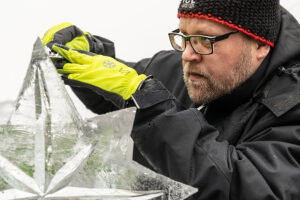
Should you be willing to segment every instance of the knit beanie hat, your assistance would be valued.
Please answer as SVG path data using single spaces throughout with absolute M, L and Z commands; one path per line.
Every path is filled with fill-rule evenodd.
M 280 27 L 280 9 L 279 0 L 181 0 L 181 2 L 178 11 L 178 18 L 184 17 L 191 18 L 202 18 L 212 20 L 238 30 L 239 31 L 269 45 L 273 47 L 277 37 Z

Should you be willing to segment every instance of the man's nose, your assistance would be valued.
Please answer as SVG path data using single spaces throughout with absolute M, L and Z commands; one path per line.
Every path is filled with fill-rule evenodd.
M 198 62 L 200 61 L 202 57 L 200 56 L 202 55 L 197 54 L 192 47 L 188 41 L 186 44 L 186 47 L 184 51 L 183 52 L 182 56 L 182 60 L 189 62 L 195 61 Z

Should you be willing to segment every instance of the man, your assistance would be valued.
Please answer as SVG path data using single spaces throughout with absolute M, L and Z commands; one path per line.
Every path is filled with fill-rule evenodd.
M 65 30 L 78 29 L 68 24 L 58 28 L 50 29 L 43 39 L 44 43 L 67 59 L 70 63 L 57 62 L 56 64 L 66 83 L 72 86 L 75 92 L 89 108 L 98 113 L 134 105 L 138 108 L 132 135 L 136 148 L 134 159 L 143 164 L 174 179 L 196 187 L 200 190 L 193 199 L 240 199 L 247 200 L 258 199 L 262 200 L 269 199 L 283 200 L 300 199 L 300 44 L 300 25 L 276 0 L 263 0 L 259 1 L 247 0 L 240 1 L 226 0 L 181 0 L 178 16 L 180 20 L 179 29 L 169 34 L 172 45 L 179 52 L 169 51 L 162 51 L 150 59 L 145 59 L 134 65 L 114 60 L 111 52 L 107 53 L 112 47 L 108 41 L 82 32 L 69 37 Z M 90 51 L 82 53 L 72 50 L 78 43 L 79 49 Z M 104 46 L 97 52 L 91 48 L 97 44 Z M 103 55 L 85 55 L 91 52 Z M 74 38 L 82 37 L 79 43 Z M 133 65 L 131 69 L 125 65 Z M 60 38 L 69 38 L 64 41 Z

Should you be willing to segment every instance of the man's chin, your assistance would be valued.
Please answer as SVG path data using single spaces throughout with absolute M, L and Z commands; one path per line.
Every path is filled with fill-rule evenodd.
M 190 77 L 185 77 L 185 82 L 188 92 L 190 99 L 195 103 L 199 105 L 206 104 L 210 101 L 212 94 L 211 94 L 212 92 L 208 84 L 208 82 L 206 78 L 204 77 L 196 81 L 195 80 L 191 80 Z
M 221 94 L 221 92 L 216 91 L 208 86 L 206 82 L 205 81 L 199 82 L 200 81 L 194 82 L 193 80 L 192 84 L 190 81 L 187 86 L 189 96 L 191 100 L 195 103 L 199 105 L 202 105 L 207 104 L 219 97 Z
M 201 104 L 203 103 L 202 94 L 206 93 L 205 92 L 204 90 L 203 92 L 203 88 L 200 88 L 198 84 L 189 84 L 191 85 L 187 86 L 189 96 L 192 101 L 197 104 Z

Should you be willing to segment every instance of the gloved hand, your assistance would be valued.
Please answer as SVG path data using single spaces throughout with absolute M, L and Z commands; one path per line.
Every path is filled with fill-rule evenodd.
M 104 49 L 103 43 L 98 39 L 97 39 L 90 34 L 86 32 L 81 30 L 77 27 L 70 23 L 61 23 L 63 24 L 56 25 L 50 28 L 44 35 L 42 39 L 43 44 L 47 46 L 51 49 L 52 45 L 56 43 L 56 44 L 60 44 L 64 45 L 69 48 L 74 49 L 86 51 L 96 53 L 103 53 Z
M 107 56 L 97 55 L 93 56 L 81 53 L 73 50 L 63 45 L 56 44 L 52 46 L 52 49 L 61 55 L 71 63 L 55 63 L 59 73 L 65 74 L 64 78 L 70 80 L 75 81 L 80 84 L 81 83 L 91 85 L 99 89 L 98 94 L 100 94 L 104 91 L 105 94 L 110 93 L 116 94 L 120 96 L 125 100 L 128 100 L 132 94 L 136 92 L 137 89 L 140 84 L 147 76 L 143 74 L 139 76 L 136 71 L 122 63 L 119 62 L 112 58 Z

